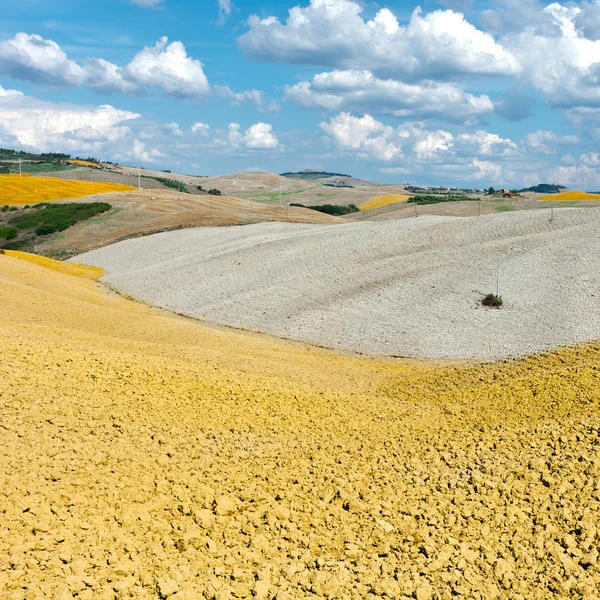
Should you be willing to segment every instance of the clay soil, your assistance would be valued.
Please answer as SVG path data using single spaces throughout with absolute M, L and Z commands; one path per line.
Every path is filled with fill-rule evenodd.
M 236 598 L 448 599 L 455 598 L 596 598 L 600 584 L 598 515 L 600 508 L 600 344 L 490 366 L 373 360 L 340 355 L 255 334 L 205 326 L 109 294 L 95 282 L 66 275 L 8 256 L 0 256 L 0 557 L 0 597 L 14 600 L 155 598 L 228 600 Z

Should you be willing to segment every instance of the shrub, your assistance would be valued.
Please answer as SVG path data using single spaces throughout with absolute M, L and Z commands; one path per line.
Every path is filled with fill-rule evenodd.
M 18 229 L 15 227 L 0 227 L 0 238 L 5 238 L 6 241 L 11 240 L 17 237 L 18 235 Z
M 220 196 L 221 195 L 221 191 L 215 188 L 208 190 L 208 194 Z
M 9 207 L 10 206 L 6 205 L 2 207 L 1 212 L 5 213 L 8 212 L 9 208 Z
M 110 204 L 101 202 L 87 204 L 79 203 L 57 204 L 45 205 L 39 209 L 37 208 L 27 213 L 11 218 L 10 223 L 19 229 L 35 229 L 36 234 L 40 236 L 62 231 L 81 221 L 86 220 L 92 217 L 105 212 L 112 208 Z
M 204 191 L 201 185 L 198 185 L 197 188 L 197 190 L 202 191 Z
M 359 212 L 360 209 L 353 204 L 346 206 L 328 204 L 324 205 L 308 206 L 298 203 L 291 203 L 290 206 L 294 206 L 306 208 L 318 211 L 327 214 L 338 216 Z
M 32 239 L 25 239 L 23 240 L 17 240 L 5 243 L 2 248 L 6 250 L 21 250 L 31 245 Z
M 502 297 L 495 294 L 490 293 L 485 296 L 481 301 L 482 305 L 494 308 L 498 308 L 502 307 L 503 303 Z
M 171 179 L 159 177 L 153 177 L 151 178 L 161 183 L 167 187 L 171 188 L 183 193 L 187 193 L 187 189 L 186 185 L 179 181 Z

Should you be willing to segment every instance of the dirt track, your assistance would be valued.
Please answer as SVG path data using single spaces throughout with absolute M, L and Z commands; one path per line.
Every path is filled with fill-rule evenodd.
M 0 381 L 0 515 L 0 597 L 14 599 L 218 598 L 411 598 L 419 600 L 464 598 L 597 598 L 600 494 L 599 345 L 511 363 L 476 367 L 358 360 L 250 334 L 206 327 L 107 294 L 92 282 L 61 275 L 7 256 L 0 256 Z

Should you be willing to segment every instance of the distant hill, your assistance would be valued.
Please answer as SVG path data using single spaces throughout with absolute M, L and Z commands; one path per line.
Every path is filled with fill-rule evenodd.
M 531 192 L 547 194 L 554 194 L 566 189 L 565 187 L 557 184 L 549 184 L 544 183 L 520 190 L 520 192 Z
M 282 173 L 281 176 L 286 177 L 300 179 L 310 180 L 314 180 L 332 177 L 341 177 L 352 178 L 352 176 L 345 174 L 313 170 L 309 169 L 299 172 L 290 172 Z
M 98 159 L 91 157 L 82 158 L 78 157 L 72 158 L 70 154 L 58 153 L 44 153 L 38 154 L 5 148 L 0 148 L 0 174 L 13 174 L 21 172 L 19 171 L 35 174 L 73 169 L 82 164 L 89 166 L 93 164 L 97 167 Z

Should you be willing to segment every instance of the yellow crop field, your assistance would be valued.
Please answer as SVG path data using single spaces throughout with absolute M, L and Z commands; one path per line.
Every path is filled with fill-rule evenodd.
M 598 597 L 600 571 L 598 567 L 600 343 L 497 364 L 446 364 L 349 356 L 243 331 L 204 325 L 107 292 L 95 282 L 69 276 L 0 254 L 0 482 L 0 552 L 10 567 L 0 570 L 0 598 L 216 598 L 305 598 L 309 589 L 313 598 L 449 598 L 455 588 L 465 598 L 528 598 Z
M 85 166 L 99 168 L 100 166 L 98 163 L 87 161 L 75 159 L 71 160 L 67 161 L 67 162 L 81 166 Z
M 103 276 L 105 272 L 102 268 L 83 265 L 56 260 L 42 256 L 25 252 L 10 250 L 4 250 L 2 254 L 41 266 L 59 273 L 91 280 L 95 280 Z
M 113 192 L 121 192 L 135 190 L 136 188 L 127 185 L 110 183 L 101 183 L 43 177 L 20 176 L 15 173 L 10 175 L 0 175 L 0 205 L 25 205 L 48 201 L 68 199 Z
M 410 196 L 398 194 L 386 194 L 369 200 L 361 204 L 359 207 L 362 210 L 370 210 L 383 207 L 389 205 L 402 202 L 406 202 Z
M 539 198 L 539 200 L 546 201 L 555 201 L 568 200 L 572 201 L 581 200 L 600 200 L 600 194 L 593 194 L 581 191 L 569 191 L 566 192 L 550 195 Z

